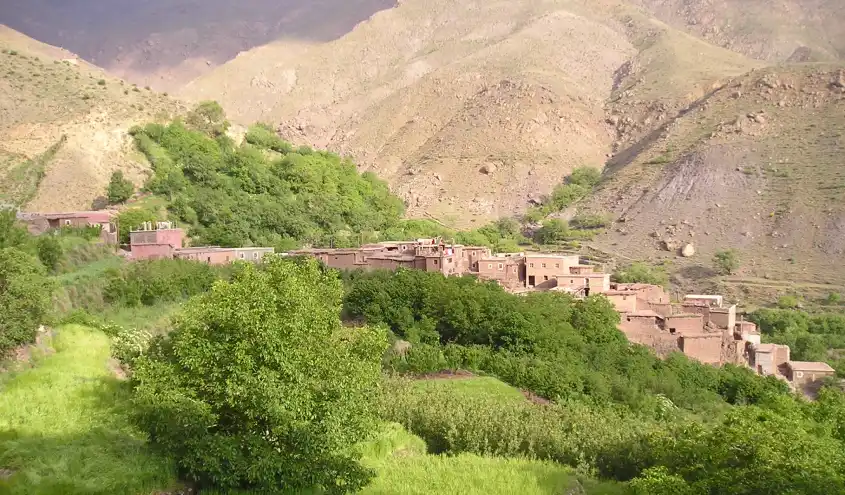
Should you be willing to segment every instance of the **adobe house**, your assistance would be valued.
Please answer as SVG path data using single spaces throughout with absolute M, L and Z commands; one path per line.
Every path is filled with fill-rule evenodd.
M 750 342 L 758 346 L 761 342 L 761 335 L 755 323 L 746 321 L 736 322 L 734 331 L 736 340 L 740 340 Z
M 638 311 L 638 301 L 637 294 L 631 291 L 619 290 L 612 289 L 603 293 L 610 301 L 618 312 L 623 313 L 630 313 Z
M 718 327 L 724 329 L 734 329 L 736 325 L 736 305 L 732 305 L 728 307 L 710 308 L 709 320 Z
M 487 280 L 494 280 L 507 289 L 516 289 L 524 286 L 525 282 L 525 258 L 521 255 L 506 255 L 502 256 L 489 256 L 481 258 L 477 263 L 477 272 L 480 279 Z
M 130 250 L 132 258 L 138 260 L 151 259 L 172 258 L 176 250 L 181 249 L 183 245 L 184 235 L 184 230 L 177 228 L 173 228 L 169 222 L 159 222 L 154 225 L 150 222 L 145 222 L 139 229 L 130 231 Z
M 580 260 L 578 255 L 562 255 L 530 254 L 526 253 L 526 288 L 550 289 L 559 285 L 557 278 L 565 278 L 571 276 L 570 267 L 579 265 Z
M 472 273 L 480 273 L 479 261 L 490 258 L 492 254 L 490 249 L 486 247 L 468 246 L 463 248 L 462 257 L 464 261 L 464 265 L 465 271 Z
M 660 304 L 666 304 L 670 303 L 670 297 L 661 286 L 641 283 L 615 283 L 617 284 L 611 284 L 610 290 L 614 290 L 632 292 L 642 301 Z
M 118 228 L 116 220 L 117 212 L 112 210 L 103 210 L 99 211 L 83 211 L 56 213 L 31 213 L 18 212 L 17 219 L 26 224 L 29 232 L 34 235 L 39 235 L 52 230 L 64 227 L 73 227 L 78 228 L 91 226 L 100 227 L 100 236 L 104 243 L 116 245 L 118 241 Z
M 723 305 L 723 296 L 719 295 L 684 295 L 684 304 L 704 305 L 708 306 L 712 308 L 721 308 Z
M 174 250 L 174 257 L 180 259 L 191 260 L 214 265 L 227 264 L 233 262 L 236 258 L 236 253 L 234 248 L 225 248 L 213 246 L 205 246 L 203 247 L 192 247 L 176 250 Z
M 786 363 L 786 379 L 790 382 L 799 390 L 804 390 L 813 385 L 818 385 L 818 383 L 825 378 L 835 376 L 835 370 L 827 364 L 822 362 L 806 362 L 790 361 Z
M 701 315 L 693 314 L 676 314 L 665 317 L 664 322 L 666 331 L 673 335 L 683 336 L 684 335 L 695 335 L 704 333 L 704 321 Z
M 722 363 L 722 333 L 700 333 L 696 334 L 683 335 L 680 339 L 680 348 L 683 353 L 689 357 L 703 363 L 707 364 L 718 365 Z
M 787 345 L 769 344 L 749 344 L 752 352 L 749 353 L 753 358 L 749 364 L 759 375 L 780 375 L 783 368 L 790 359 L 790 349 Z

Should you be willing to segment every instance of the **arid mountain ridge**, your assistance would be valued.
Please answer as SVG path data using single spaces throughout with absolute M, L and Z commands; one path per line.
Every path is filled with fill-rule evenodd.
M 843 129 L 842 57 L 845 46 L 845 9 L 834 1 L 636 0 L 625 2 L 606 0 L 498 1 L 406 0 L 394 8 L 378 12 L 335 40 L 279 40 L 248 50 L 174 92 L 184 100 L 217 99 L 234 121 L 244 124 L 259 120 L 273 124 L 286 138 L 348 154 L 389 181 L 408 204 L 409 213 L 464 227 L 520 212 L 540 199 L 576 165 L 606 166 L 606 180 L 596 195 L 575 208 L 609 214 L 619 221 L 594 246 L 635 259 L 676 259 L 662 247 L 692 241 L 699 252 L 693 260 L 678 260 L 691 280 L 707 271 L 699 267 L 715 250 L 737 246 L 744 255 L 743 277 L 763 281 L 792 279 L 842 285 L 845 273 L 832 267 L 845 245 L 841 206 Z

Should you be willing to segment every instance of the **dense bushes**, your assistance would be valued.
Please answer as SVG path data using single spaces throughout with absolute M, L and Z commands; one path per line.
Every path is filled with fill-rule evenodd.
M 403 353 L 388 354 L 386 365 L 399 372 L 427 373 L 444 369 L 470 369 L 492 374 L 513 385 L 552 399 L 577 400 L 606 404 L 618 403 L 647 415 L 660 415 L 660 394 L 680 407 L 696 411 L 722 410 L 729 403 L 752 403 L 769 396 L 784 393 L 783 383 L 759 378 L 749 371 L 728 367 L 722 370 L 692 362 L 680 353 L 662 361 L 644 347 L 631 345 L 617 327 L 619 315 L 606 298 L 594 295 L 580 302 L 557 293 L 538 293 L 522 296 L 508 294 L 495 284 L 478 282 L 473 278 L 446 278 L 439 274 L 419 271 L 400 271 L 396 273 L 377 272 L 357 275 L 349 280 L 350 287 L 344 306 L 346 317 L 388 326 L 396 337 L 411 342 L 411 349 Z
M 16 248 L 9 247 L 0 249 L 0 357 L 13 348 L 33 341 L 39 324 L 43 322 L 50 309 L 50 297 L 53 285 L 46 275 L 44 268 L 36 258 Z
M 160 260 L 145 260 L 123 265 L 120 269 L 110 271 L 107 277 L 108 281 L 105 290 L 105 300 L 115 305 L 131 307 L 141 305 L 151 306 L 157 303 L 178 301 L 208 291 L 217 279 L 225 277 L 231 269 L 230 267 L 213 266 L 188 260 L 174 259 L 162 259 Z
M 263 126 L 251 127 L 244 145 L 236 146 L 221 132 L 222 116 L 206 105 L 191 129 L 177 120 L 166 127 L 154 123 L 132 131 L 138 146 L 148 157 L 153 167 L 153 173 L 146 185 L 147 189 L 171 199 L 170 212 L 182 221 L 193 226 L 192 235 L 197 243 L 236 247 L 247 245 L 268 245 L 284 250 L 301 243 L 342 246 L 356 244 L 363 233 L 383 231 L 399 223 L 404 208 L 401 201 L 390 193 L 386 184 L 371 173 L 359 174 L 354 164 L 333 154 L 302 149 L 294 151 Z
M 763 308 L 750 314 L 749 319 L 757 324 L 766 340 L 774 343 L 790 345 L 792 359 L 799 361 L 829 361 L 839 372 L 841 367 L 840 363 L 830 359 L 829 349 L 845 349 L 845 315 L 832 313 L 812 314 L 802 311 L 790 309 L 767 309 Z
M 641 262 L 634 262 L 617 270 L 612 276 L 613 281 L 621 283 L 643 283 L 667 287 L 669 282 L 667 272 L 661 267 L 653 267 Z
M 574 203 L 588 195 L 591 191 L 601 180 L 601 171 L 596 168 L 583 166 L 575 168 L 565 181 L 554 188 L 551 194 L 544 199 L 542 205 L 532 208 L 526 215 L 526 219 L 530 221 L 538 221 L 552 213 L 564 210 Z
M 286 260 L 274 258 L 262 270 L 243 264 L 231 283 L 217 283 L 211 291 L 190 301 L 175 323 L 175 332 L 135 361 L 133 380 L 135 385 L 137 422 L 150 436 L 153 445 L 174 458 L 183 475 L 203 486 L 215 486 L 222 489 L 249 488 L 264 492 L 290 491 L 299 492 L 318 486 L 330 494 L 357 490 L 365 485 L 372 474 L 358 463 L 352 446 L 376 430 L 376 407 L 381 357 L 386 345 L 385 333 L 366 328 L 342 329 L 339 314 L 342 291 L 338 278 L 322 271 L 315 260 Z

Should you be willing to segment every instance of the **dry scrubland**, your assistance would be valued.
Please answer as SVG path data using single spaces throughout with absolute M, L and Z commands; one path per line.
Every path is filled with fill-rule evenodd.
M 140 183 L 143 171 L 150 166 L 136 153 L 126 132 L 132 125 L 181 111 L 180 105 L 166 96 L 121 81 L 59 49 L 42 44 L 0 25 L 0 203 L 23 204 L 29 210 L 87 209 L 104 191 L 113 170 L 123 170 L 129 178 Z

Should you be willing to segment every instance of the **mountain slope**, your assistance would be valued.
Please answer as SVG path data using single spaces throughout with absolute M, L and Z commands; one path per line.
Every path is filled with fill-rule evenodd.
M 798 280 L 845 285 L 845 272 L 838 267 L 845 248 L 845 169 L 841 163 L 845 149 L 845 65 L 805 65 L 763 69 L 738 77 L 674 119 L 648 139 L 642 141 L 636 154 L 621 153 L 608 163 L 608 179 L 600 191 L 582 208 L 612 212 L 620 221 L 613 230 L 597 239 L 597 246 L 638 259 L 676 258 L 676 253 L 663 251 L 664 240 L 671 245 L 692 242 L 699 254 L 680 265 L 710 265 L 710 259 L 717 250 L 739 248 L 744 264 L 739 276 L 778 280 Z
M 828 61 L 845 59 L 845 4 L 839 0 L 629 0 L 651 14 L 669 24 L 697 35 L 714 44 L 760 60 L 805 62 L 810 61 Z
M 241 51 L 281 38 L 306 42 L 331 40 L 344 34 L 372 13 L 393 5 L 395 0 L 243 0 L 236 2 L 225 0 L 112 0 L 105 2 L 98 0 L 78 0 L 58 2 L 54 0 L 4 0 L 0 5 L 0 19 L 11 27 L 49 44 L 65 47 L 86 60 L 118 76 L 143 86 L 149 85 L 159 91 L 172 91 L 192 79 L 231 59 Z
M 218 98 L 236 120 L 265 120 L 278 125 L 283 137 L 349 154 L 390 181 L 396 191 L 406 199 L 411 215 L 432 214 L 458 226 L 518 212 L 550 189 L 577 165 L 602 166 L 618 135 L 606 121 L 605 103 L 613 94 L 619 69 L 651 46 L 677 57 L 670 65 L 648 64 L 643 73 L 653 77 L 652 92 L 672 107 L 683 106 L 720 80 L 757 66 L 755 62 L 673 30 L 618 2 L 529 1 L 519 2 L 501 1 L 409 0 L 390 10 L 378 13 L 346 36 L 331 43 L 304 47 L 281 42 L 254 49 L 186 87 L 181 94 L 188 99 Z M 702 59 L 708 61 L 706 72 L 700 69 Z
M 180 111 L 180 105 L 166 97 L 147 90 L 133 87 L 109 76 L 99 69 L 79 60 L 71 53 L 40 43 L 0 24 L 0 203 L 20 205 L 30 210 L 89 209 L 94 199 L 103 194 L 111 173 L 119 168 L 138 183 L 148 165 L 137 157 L 126 134 L 131 125 L 152 119 L 156 116 Z

